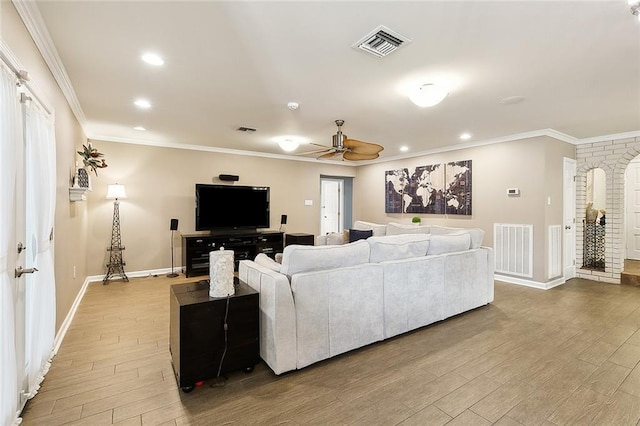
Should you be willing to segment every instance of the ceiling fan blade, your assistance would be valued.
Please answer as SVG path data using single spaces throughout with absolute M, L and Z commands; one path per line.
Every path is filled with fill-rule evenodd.
M 351 149 L 351 151 L 355 153 L 368 154 L 376 154 L 380 152 L 384 149 L 381 145 L 376 144 L 357 140 L 353 139 L 346 139 L 343 143 L 344 146 Z
M 379 153 L 372 153 L 368 154 L 364 153 L 360 153 L 351 151 L 352 152 L 346 151 L 348 152 L 344 152 L 343 157 L 346 160 L 354 161 L 365 160 L 371 160 L 375 159 L 379 157 Z
M 319 159 L 331 159 L 331 158 L 340 156 L 341 153 L 333 151 L 328 153 L 327 153 L 316 158 Z
M 327 149 L 331 149 L 332 147 L 330 146 L 319 144 L 311 142 L 307 143 L 310 145 L 314 145 L 320 147 L 326 148 Z
M 297 153 L 294 155 L 307 155 L 316 154 L 332 150 L 332 148 L 326 147 L 324 149 L 320 149 L 309 151 Z

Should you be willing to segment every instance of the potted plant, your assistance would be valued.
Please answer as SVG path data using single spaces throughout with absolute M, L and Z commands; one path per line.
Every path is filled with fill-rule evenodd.
M 421 223 L 421 218 L 417 216 L 414 216 L 412 219 L 412 223 L 417 224 L 415 225 L 420 225 Z
M 89 141 L 86 146 L 83 143 L 83 151 L 76 151 L 83 159 L 83 163 L 85 167 L 89 168 L 97 175 L 97 168 L 103 168 L 108 167 L 104 159 L 99 159 L 105 155 L 100 153 L 97 148 L 92 147 L 91 143 Z

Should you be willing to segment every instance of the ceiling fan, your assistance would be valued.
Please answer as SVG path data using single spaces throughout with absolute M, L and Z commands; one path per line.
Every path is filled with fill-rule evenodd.
M 338 129 L 336 134 L 332 136 L 332 147 L 314 143 L 310 143 L 323 148 L 298 154 L 299 155 L 321 154 L 316 159 L 333 159 L 341 156 L 345 160 L 355 161 L 364 160 L 370 160 L 378 158 L 380 153 L 384 148 L 380 145 L 348 138 L 342 132 L 342 126 L 345 120 L 335 120 Z

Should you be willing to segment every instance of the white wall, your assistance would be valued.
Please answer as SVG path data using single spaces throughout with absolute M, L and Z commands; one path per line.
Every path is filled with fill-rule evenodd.
M 534 268 L 533 281 L 543 283 L 547 281 L 547 226 L 562 224 L 562 157 L 575 158 L 575 147 L 570 144 L 546 137 L 541 137 L 478 147 L 462 149 L 436 154 L 363 166 L 358 168 L 354 191 L 356 208 L 354 218 L 381 223 L 392 221 L 409 223 L 414 214 L 386 214 L 384 205 L 385 171 L 401 168 L 465 160 L 472 160 L 472 216 L 422 215 L 422 223 L 459 227 L 479 227 L 485 231 L 484 245 L 493 246 L 493 223 L 534 224 Z M 506 193 L 506 188 L 518 188 L 522 191 L 520 197 L 509 197 Z M 552 205 L 546 204 L 550 196 Z

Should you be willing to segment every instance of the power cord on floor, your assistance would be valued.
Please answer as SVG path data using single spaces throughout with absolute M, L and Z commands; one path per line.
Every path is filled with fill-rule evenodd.
M 222 356 L 220 361 L 218 370 L 215 382 L 210 387 L 221 387 L 226 385 L 226 380 L 221 381 L 219 380 L 224 360 L 227 352 L 228 346 L 228 325 L 227 320 L 229 311 L 230 295 L 227 295 L 226 307 L 223 326 L 224 332 L 224 348 Z

